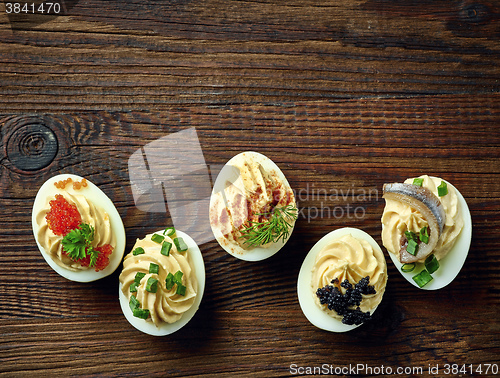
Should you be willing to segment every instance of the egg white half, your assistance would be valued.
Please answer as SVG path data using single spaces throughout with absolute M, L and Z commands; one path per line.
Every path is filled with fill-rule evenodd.
M 315 301 L 315 294 L 312 290 L 311 286 L 312 276 L 312 272 L 316 258 L 320 251 L 332 241 L 346 235 L 352 235 L 353 237 L 367 241 L 375 250 L 382 252 L 380 247 L 374 239 L 364 231 L 354 228 L 347 227 L 334 230 L 321 238 L 311 249 L 305 258 L 299 272 L 297 287 L 297 291 L 299 303 L 302 310 L 307 319 L 315 326 L 321 329 L 332 332 L 344 332 L 353 330 L 361 325 L 347 325 L 342 323 L 341 320 L 329 316 L 326 312 L 319 308 Z M 375 308 L 372 313 L 377 309 Z
M 236 155 L 228 161 L 218 175 L 213 187 L 210 202 L 210 209 L 212 209 L 214 202 L 214 197 L 216 193 L 224 192 L 226 182 L 236 182 L 239 175 L 239 170 L 232 165 L 238 160 L 250 157 L 257 163 L 260 163 L 265 170 L 269 172 L 274 171 L 285 186 L 290 187 L 290 186 L 285 176 L 278 166 L 273 161 L 263 154 L 251 151 L 247 151 Z M 223 236 L 217 235 L 212 224 L 211 226 L 214 236 L 224 250 L 231 255 L 239 259 L 246 261 L 258 261 L 266 259 L 277 253 L 286 243 L 292 234 L 294 226 L 289 230 L 289 236 L 285 239 L 281 239 L 277 242 L 265 248 L 259 246 L 246 249 L 238 245 L 229 242 Z
M 424 263 L 417 263 L 416 268 L 411 272 L 402 272 L 401 268 L 403 264 L 398 260 L 398 254 L 388 253 L 399 273 L 409 282 L 414 286 L 423 290 L 438 290 L 450 284 L 458 275 L 464 264 L 469 252 L 472 236 L 472 221 L 470 212 L 467 204 L 461 193 L 451 184 L 445 180 L 442 180 L 449 186 L 455 189 L 457 195 L 459 208 L 464 222 L 463 228 L 458 236 L 456 241 L 451 250 L 439 262 L 440 268 L 432 274 L 433 280 L 424 286 L 420 288 L 416 282 L 411 278 L 424 269 Z
M 188 253 L 190 254 L 193 267 L 197 280 L 197 292 L 195 300 L 193 304 L 182 316 L 179 320 L 173 323 L 164 323 L 158 328 L 153 322 L 138 318 L 134 316 L 130 308 L 128 299 L 122 291 L 122 283 L 119 284 L 119 300 L 122 311 L 125 317 L 132 326 L 138 330 L 144 333 L 155 336 L 163 336 L 171 334 L 177 331 L 186 325 L 190 321 L 197 311 L 200 305 L 204 291 L 205 285 L 205 267 L 202 254 L 196 242 L 188 235 L 181 231 L 176 230 L 177 237 L 182 237 L 188 247 Z M 155 232 L 155 234 L 163 235 L 164 229 Z
M 87 270 L 73 271 L 64 268 L 58 265 L 45 250 L 38 241 L 38 233 L 39 227 L 36 221 L 36 216 L 45 205 L 48 197 L 55 197 L 57 190 L 53 183 L 70 178 L 75 182 L 80 181 L 84 178 L 73 174 L 60 174 L 49 179 L 41 186 L 35 198 L 32 211 L 32 228 L 36 242 L 41 253 L 48 265 L 61 276 L 69 280 L 79 282 L 91 282 L 105 277 L 113 273 L 119 265 L 123 257 L 126 242 L 125 229 L 121 218 L 113 203 L 105 193 L 94 184 L 87 179 L 87 186 L 77 190 L 73 189 L 72 183 L 67 184 L 65 191 L 72 194 L 83 195 L 91 202 L 98 207 L 102 208 L 109 216 L 112 231 L 116 236 L 116 246 L 109 258 L 110 260 L 109 265 L 104 269 L 97 272 L 91 267 Z

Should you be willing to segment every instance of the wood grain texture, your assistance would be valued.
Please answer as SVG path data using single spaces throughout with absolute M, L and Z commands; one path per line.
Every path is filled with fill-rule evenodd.
M 496 2 L 442 1 L 419 2 L 345 0 L 326 2 L 224 1 L 220 0 L 152 2 L 94 1 L 78 2 L 66 16 L 57 17 L 46 23 L 17 22 L 5 17 L 1 25 L 0 56 L 2 110 L 22 110 L 28 102 L 30 111 L 89 110 L 114 109 L 133 110 L 159 109 L 172 104 L 274 103 L 286 101 L 333 100 L 350 98 L 499 92 L 499 65 L 500 8 Z
M 66 14 L 52 18 L 6 16 L 4 4 L 0 4 L 0 268 L 0 375 L 7 377 L 80 375 L 85 376 L 290 376 L 290 365 L 309 367 L 357 365 L 424 368 L 406 376 L 428 376 L 428 366 L 439 364 L 443 377 L 445 364 L 499 364 L 500 204 L 500 83 L 500 8 L 495 1 L 254 1 L 136 1 L 65 1 Z M 159 138 L 194 126 L 207 164 L 213 172 L 238 152 L 252 150 L 264 153 L 280 166 L 297 194 L 300 216 L 290 241 L 277 255 L 258 263 L 241 262 L 224 252 L 214 240 L 201 245 L 208 280 L 200 310 L 186 327 L 171 336 L 158 338 L 141 334 L 128 324 L 118 304 L 118 271 L 101 281 L 85 284 L 67 281 L 51 270 L 36 247 L 31 228 L 31 206 L 41 183 L 58 173 L 76 173 L 94 182 L 113 200 L 125 224 L 129 252 L 137 238 L 173 222 L 169 213 L 149 213 L 136 208 L 129 178 L 128 159 L 136 151 Z M 452 284 L 435 292 L 417 290 L 403 279 L 388 258 L 389 281 L 384 298 L 372 322 L 346 334 L 327 333 L 312 326 L 303 315 L 296 296 L 297 275 L 306 253 L 325 233 L 343 226 L 361 227 L 381 244 L 382 184 L 425 173 L 445 178 L 460 190 L 470 207 L 474 227 L 471 249 L 462 271 Z

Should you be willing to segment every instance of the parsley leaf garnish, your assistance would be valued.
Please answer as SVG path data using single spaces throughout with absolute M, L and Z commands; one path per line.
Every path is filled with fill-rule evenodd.
M 91 244 L 94 239 L 95 228 L 88 224 L 82 223 L 76 228 L 72 230 L 67 234 L 66 234 L 62 240 L 62 246 L 67 255 L 73 260 L 83 259 L 90 255 L 90 261 L 89 266 L 92 267 L 97 263 L 98 251 L 95 250 Z

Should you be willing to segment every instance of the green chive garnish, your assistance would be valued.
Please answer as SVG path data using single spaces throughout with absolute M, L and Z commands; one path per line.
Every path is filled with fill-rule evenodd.
M 129 287 L 129 291 L 132 293 L 137 292 L 137 284 L 135 281 L 131 283 Z
M 175 242 L 176 247 L 179 252 L 183 252 L 187 250 L 188 248 L 186 244 L 182 238 L 180 237 L 178 237 L 174 239 L 174 244 Z
M 163 235 L 171 236 L 175 235 L 176 231 L 174 227 L 169 227 L 165 228 L 165 229 L 163 233 Z
M 409 253 L 414 256 L 418 253 L 419 246 L 417 242 L 416 241 L 412 239 L 413 240 L 409 240 L 408 243 L 406 250 Z
M 186 286 L 182 285 L 183 284 L 179 284 L 177 285 L 176 294 L 183 296 L 185 296 L 186 290 Z
M 148 309 L 134 308 L 133 311 L 133 316 L 146 320 L 149 316 L 149 311 Z
M 434 273 L 439 267 L 440 266 L 438 261 L 436 257 L 432 254 L 426 258 L 425 262 L 425 266 L 427 270 L 430 274 Z
M 424 179 L 422 178 L 414 178 L 413 183 L 413 185 L 416 185 L 422 187 Z
M 143 248 L 142 247 L 139 247 L 135 248 L 132 252 L 134 256 L 141 255 L 139 254 L 144 254 L 145 252 Z
M 412 240 L 417 241 L 418 241 L 418 238 L 415 232 L 411 231 L 405 231 L 405 235 L 408 241 Z
M 172 273 L 168 273 L 167 277 L 166 278 L 166 289 L 168 290 L 172 289 L 175 284 L 174 279 L 174 275 Z
M 177 271 L 174 275 L 174 282 L 178 284 L 182 284 L 182 280 L 183 272 L 179 270 L 180 271 Z
M 135 276 L 134 281 L 136 284 L 140 284 L 141 279 L 147 274 L 142 272 L 137 272 Z
M 163 241 L 162 246 L 160 252 L 162 255 L 169 256 L 169 253 L 171 249 L 172 245 L 173 244 L 167 241 Z
M 154 263 L 150 263 L 149 268 L 149 273 L 154 274 L 158 274 L 159 272 L 159 265 Z
M 152 241 L 158 243 L 162 243 L 162 241 L 163 241 L 165 237 L 161 235 L 157 234 L 153 234 L 151 238 Z
M 437 187 L 438 192 L 438 196 L 440 197 L 445 196 L 448 192 L 447 186 L 446 182 L 442 181 L 441 180 L 441 184 Z
M 428 283 L 433 279 L 431 275 L 428 271 L 424 269 L 419 273 L 411 278 L 413 278 L 413 279 L 417 284 L 420 288 L 424 286 Z
M 129 304 L 130 308 L 132 311 L 137 308 L 140 308 L 140 303 L 135 296 L 132 295 L 130 298 Z
M 146 285 L 146 291 L 153 293 L 156 293 L 157 291 L 158 280 L 152 277 L 149 277 L 147 282 Z
M 401 271 L 406 273 L 408 272 L 412 272 L 415 268 L 416 264 L 414 263 L 406 263 L 401 266 Z
M 175 274 L 169 273 L 167 274 L 165 285 L 166 283 L 166 289 L 168 290 L 172 289 L 175 285 L 177 285 L 176 294 L 183 295 L 184 297 L 186 290 L 186 288 L 182 283 L 183 272 L 179 270 Z
M 429 240 L 428 228 L 429 227 L 425 226 L 420 230 L 419 234 L 419 238 L 423 243 L 428 244 Z

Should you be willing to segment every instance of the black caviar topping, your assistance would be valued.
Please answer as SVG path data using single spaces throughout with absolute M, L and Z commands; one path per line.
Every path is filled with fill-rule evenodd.
M 373 286 L 369 286 L 369 276 L 363 278 L 353 286 L 347 279 L 340 283 L 340 286 L 345 289 L 344 295 L 338 287 L 339 283 L 338 277 L 330 282 L 334 285 L 328 285 L 322 288 L 317 289 L 316 294 L 322 305 L 327 305 L 328 309 L 336 311 L 342 317 L 342 323 L 349 325 L 358 325 L 364 323 L 372 317 L 369 312 L 362 312 L 359 307 L 362 300 L 362 295 L 375 294 L 376 292 Z

